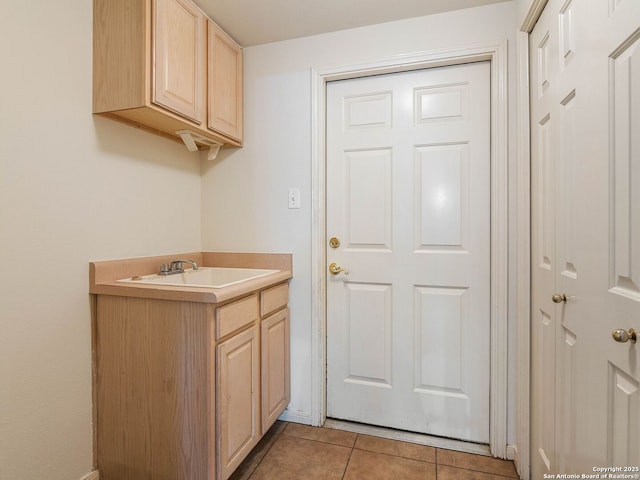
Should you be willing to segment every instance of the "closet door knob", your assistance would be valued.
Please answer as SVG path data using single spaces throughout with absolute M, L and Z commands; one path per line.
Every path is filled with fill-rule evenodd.
M 567 301 L 567 296 L 564 294 L 553 294 L 552 297 L 552 301 L 557 304 L 562 303 L 566 303 Z
M 612 335 L 613 338 L 616 342 L 623 343 L 630 341 L 635 344 L 637 340 L 637 335 L 634 329 L 632 328 L 627 331 L 623 329 L 619 329 L 613 330 Z

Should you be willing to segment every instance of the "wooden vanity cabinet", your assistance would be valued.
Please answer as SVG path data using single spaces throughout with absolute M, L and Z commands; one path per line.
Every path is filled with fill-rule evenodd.
M 270 428 L 287 406 L 290 400 L 290 342 L 290 325 L 288 304 L 288 284 L 281 284 L 261 293 L 261 324 L 262 408 L 262 431 L 266 432 Z
M 216 347 L 218 365 L 216 387 L 218 402 L 217 425 L 218 464 L 219 478 L 227 479 L 257 443 L 260 438 L 259 365 L 258 327 L 254 326 L 225 341 Z
M 217 462 L 218 478 L 227 479 L 260 439 L 260 420 L 259 384 L 260 380 L 258 313 L 258 295 L 253 295 L 247 298 L 229 304 L 216 310 L 216 330 L 218 338 L 229 337 L 216 345 L 217 368 L 216 373 L 216 396 L 217 400 L 216 419 L 216 436 L 218 449 Z M 247 326 L 251 328 L 242 329 Z
M 212 350 L 215 340 L 213 330 L 213 309 L 212 304 L 105 295 L 97 295 L 94 330 L 95 352 L 95 380 L 96 442 L 97 464 L 101 480 L 156 480 L 162 478 L 178 480 L 212 480 L 215 473 L 214 411 L 216 402 L 214 383 L 215 359 Z
M 290 402 L 289 322 L 288 297 L 288 283 L 283 283 L 252 296 L 217 309 L 216 313 L 217 335 L 222 337 L 234 329 L 242 333 L 232 333 L 229 339 L 217 345 L 217 379 L 216 383 L 217 417 L 218 470 L 222 479 L 228 478 L 257 443 L 263 434 L 267 432 Z M 251 325 L 250 329 L 242 330 L 246 325 Z M 261 302 L 258 313 L 258 297 Z
M 188 130 L 197 144 L 204 145 L 215 143 L 236 147 L 242 145 L 242 49 L 190 0 L 94 0 L 93 112 L 146 130 L 182 143 L 182 139 L 177 132 Z
M 289 310 L 285 308 L 263 320 L 261 326 L 261 346 L 262 382 L 262 431 L 267 432 L 290 402 L 289 349 Z
M 139 480 L 165 478 L 176 480 L 226 480 L 285 409 L 290 399 L 288 282 L 284 282 L 247 295 L 218 304 L 106 295 L 97 295 L 94 333 L 96 353 L 96 444 L 98 467 L 102 480 Z

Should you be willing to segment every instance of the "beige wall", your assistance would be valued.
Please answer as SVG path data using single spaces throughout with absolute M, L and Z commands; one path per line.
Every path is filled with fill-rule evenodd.
M 515 8 L 508 3 L 246 49 L 246 148 L 224 152 L 213 163 L 201 161 L 178 144 L 91 115 L 92 12 L 89 0 L 0 1 L 0 266 L 0 447 L 0 480 L 78 480 L 92 469 L 92 445 L 88 261 L 205 249 L 294 252 L 295 279 L 292 283 L 292 412 L 304 420 L 310 413 L 311 219 L 311 103 L 310 68 L 368 61 L 395 55 L 477 42 L 514 38 Z M 287 210 L 287 188 L 301 188 L 302 209 Z
M 87 0 L 0 1 L 0 266 L 0 480 L 78 480 L 92 469 L 92 445 L 90 319 L 88 287 L 88 261 L 201 249 L 201 198 L 200 159 L 173 142 L 91 115 L 92 2 Z
M 291 283 L 291 372 L 292 394 L 288 415 L 302 422 L 311 422 L 311 393 L 312 277 L 311 273 L 312 193 L 311 69 L 364 63 L 399 55 L 485 42 L 508 40 L 510 93 L 515 91 L 515 3 L 505 2 L 488 6 L 258 46 L 245 49 L 244 83 L 245 89 L 245 148 L 227 153 L 218 161 L 203 164 L 203 248 L 212 250 L 273 251 L 292 252 L 294 256 L 294 277 Z M 509 442 L 515 442 L 514 414 L 515 368 L 515 349 L 509 348 Z M 515 279 L 515 188 L 511 188 L 510 206 L 510 275 Z M 510 281 L 510 343 L 515 346 L 515 283 Z M 287 189 L 295 186 L 301 190 L 301 210 L 287 209 Z M 516 186 L 515 168 L 510 167 L 510 186 Z M 513 150 L 515 130 L 512 123 L 510 133 L 510 154 Z M 510 102 L 510 118 L 514 118 L 514 102 Z

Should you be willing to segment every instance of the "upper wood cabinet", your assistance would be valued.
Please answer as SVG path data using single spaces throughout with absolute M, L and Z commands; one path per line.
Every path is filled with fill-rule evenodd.
M 219 144 L 238 147 L 242 145 L 242 49 L 195 5 L 189 0 L 94 0 L 94 43 L 93 112 L 181 142 L 180 132 L 187 130 L 194 134 L 190 137 L 200 146 Z
M 235 139 L 242 140 L 242 100 L 243 96 L 242 91 L 243 56 L 242 49 L 218 26 L 209 19 L 208 24 L 208 46 L 209 62 L 208 83 L 209 81 L 208 124 L 209 128 L 223 133 Z
M 152 96 L 155 104 L 163 106 L 194 121 L 200 126 L 203 122 L 203 115 L 205 92 L 205 62 L 206 54 L 204 40 L 206 24 L 204 15 L 197 7 L 187 0 L 154 0 L 153 41 L 154 55 Z

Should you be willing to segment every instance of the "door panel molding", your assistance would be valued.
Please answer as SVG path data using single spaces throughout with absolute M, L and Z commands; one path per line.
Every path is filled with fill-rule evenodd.
M 491 343 L 490 448 L 493 456 L 507 458 L 507 423 L 508 307 L 507 303 L 508 275 L 508 211 L 502 207 L 508 203 L 507 163 L 508 159 L 507 88 L 507 41 L 500 42 L 480 43 L 462 47 L 400 55 L 371 62 L 331 68 L 311 70 L 312 94 L 312 312 L 312 367 L 311 390 L 312 406 L 311 423 L 317 426 L 322 425 L 326 418 L 325 366 L 326 362 L 326 283 L 327 279 L 325 251 L 326 239 L 325 227 L 326 223 L 325 132 L 326 83 L 331 81 L 490 60 L 491 66 Z

